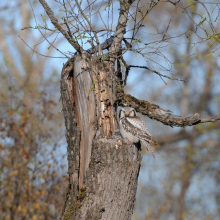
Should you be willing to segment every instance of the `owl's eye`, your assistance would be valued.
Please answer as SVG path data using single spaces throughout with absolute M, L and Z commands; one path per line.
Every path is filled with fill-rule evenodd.
M 133 110 L 129 112 L 129 116 L 131 117 L 135 117 L 136 116 L 136 112 Z

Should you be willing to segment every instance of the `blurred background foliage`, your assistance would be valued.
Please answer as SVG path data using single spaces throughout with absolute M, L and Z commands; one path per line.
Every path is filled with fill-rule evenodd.
M 47 57 L 36 55 L 24 44 L 18 36 L 18 33 L 25 42 L 35 45 L 43 40 L 42 36 L 34 34 L 32 30 L 22 31 L 20 29 L 29 25 L 33 17 L 28 1 L 13 1 L 1 3 L 0 14 L 0 80 L 0 104 L 1 108 L 0 113 L 0 220 L 11 220 L 26 219 L 30 220 L 51 219 L 58 219 L 64 202 L 65 194 L 67 187 L 67 173 L 66 146 L 63 123 L 63 115 L 59 113 L 62 107 L 59 101 L 59 71 L 53 63 L 49 63 Z M 43 46 L 40 51 L 45 55 L 49 56 L 54 52 Z M 32 3 L 36 7 L 37 0 Z
M 59 56 L 47 43 L 37 30 L 29 29 L 21 31 L 22 28 L 35 25 L 32 11 L 28 0 L 17 0 L 6 3 L 0 3 L 0 152 L 0 220 L 41 219 L 58 219 L 61 212 L 68 182 L 67 173 L 65 131 L 61 110 L 59 80 L 62 65 L 66 60 L 41 56 L 34 53 L 25 43 L 36 49 L 40 53 L 47 56 Z M 203 116 L 208 116 L 220 114 L 220 68 L 218 34 L 220 30 L 219 5 L 217 1 L 207 1 L 206 8 L 192 0 L 181 1 L 184 7 L 190 11 L 190 16 L 182 10 L 167 1 L 162 1 L 157 4 L 144 20 L 145 27 L 135 36 L 150 45 L 145 52 L 147 59 L 143 59 L 140 55 L 130 52 L 124 57 L 127 63 L 132 65 L 148 65 L 152 68 L 159 68 L 158 71 L 163 71 L 170 76 L 186 79 L 186 83 L 161 79 L 159 76 L 142 69 L 131 69 L 125 91 L 138 98 L 147 100 L 167 109 L 172 110 L 175 114 L 185 116 L 192 115 L 196 112 Z M 158 160 L 154 160 L 148 152 L 143 151 L 143 159 L 139 179 L 135 211 L 132 219 L 145 220 L 157 219 L 166 220 L 181 220 L 185 219 L 212 220 L 218 220 L 220 215 L 220 122 L 203 124 L 185 128 L 171 128 L 144 117 L 154 138 L 158 143 L 155 150 Z M 210 15 L 216 32 L 214 34 L 207 20 L 199 25 L 209 32 L 211 40 L 202 40 L 198 36 L 205 35 L 193 21 L 201 21 Z M 62 37 L 55 37 L 51 40 L 61 51 L 70 50 L 68 45 Z M 37 18 L 42 22 L 42 8 L 37 1 L 33 0 L 32 5 Z M 57 2 L 49 1 L 56 15 L 61 17 L 62 13 Z M 104 28 L 103 22 L 97 22 L 96 29 Z M 150 7 L 142 1 L 142 11 Z M 117 4 L 107 10 L 117 12 Z M 158 43 L 160 39 L 167 39 L 165 43 Z M 133 27 L 132 20 L 128 25 L 128 29 Z M 137 9 L 133 6 L 132 13 Z

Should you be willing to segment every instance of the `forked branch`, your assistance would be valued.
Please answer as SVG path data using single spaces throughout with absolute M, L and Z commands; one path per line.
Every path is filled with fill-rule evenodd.
M 54 13 L 50 8 L 48 4 L 44 1 L 46 0 L 39 0 L 39 1 L 44 8 L 48 16 L 55 27 L 56 28 L 60 31 L 72 46 L 80 53 L 82 53 L 83 49 L 81 47 L 78 43 L 77 41 L 72 40 L 68 33 L 62 26 L 59 22 L 57 18 L 55 18 Z
M 78 8 L 80 11 L 83 17 L 87 22 L 89 24 L 90 28 L 93 33 L 95 37 L 98 49 L 98 51 L 99 57 L 101 55 L 100 46 L 99 40 L 97 34 L 94 29 L 91 23 L 87 17 L 84 13 L 78 1 L 79 0 L 75 0 L 76 3 Z

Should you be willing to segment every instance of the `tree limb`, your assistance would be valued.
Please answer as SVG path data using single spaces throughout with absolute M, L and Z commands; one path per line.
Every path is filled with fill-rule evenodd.
M 123 0 L 125 1 L 120 1 L 120 9 L 118 23 L 116 29 L 116 31 L 113 38 L 113 42 L 110 48 L 110 54 L 115 53 L 117 54 L 119 51 L 121 47 L 121 43 L 123 39 L 124 35 L 126 31 L 126 28 L 130 6 L 134 1 L 135 0 L 128 1 L 130 0 Z
M 216 115 L 218 116 L 207 117 L 201 118 L 200 124 L 201 123 L 214 122 L 218 121 L 219 119 L 220 121 L 220 115 Z
M 51 46 L 66 57 L 67 58 L 71 58 L 66 55 L 61 51 L 53 45 L 54 44 L 50 42 L 47 38 L 38 27 L 37 30 L 38 28 L 38 30 L 46 41 L 47 41 L 50 46 Z M 30 5 L 32 10 L 36 25 L 37 28 L 37 26 L 37 22 L 33 8 L 31 3 L 30 0 L 29 1 Z
M 45 1 L 46 0 L 39 0 L 39 1 L 44 8 L 51 21 L 56 28 L 61 32 L 71 45 L 80 53 L 82 53 L 83 49 L 81 47 L 78 43 L 79 42 L 75 41 L 72 39 L 71 38 L 67 32 L 62 26 L 59 22 L 55 17 L 53 12 Z
M 118 100 L 117 104 L 120 106 L 130 106 L 134 108 L 140 113 L 147 116 L 152 119 L 154 119 L 164 124 L 165 125 L 180 127 L 192 126 L 200 123 L 213 122 L 220 120 L 220 115 L 216 116 L 210 117 L 201 118 L 199 114 L 197 113 L 190 117 L 183 117 L 171 114 L 171 111 L 162 109 L 158 105 L 150 103 L 150 102 L 142 100 L 140 100 L 128 94 L 124 94 L 123 91 L 119 90 L 117 96 Z

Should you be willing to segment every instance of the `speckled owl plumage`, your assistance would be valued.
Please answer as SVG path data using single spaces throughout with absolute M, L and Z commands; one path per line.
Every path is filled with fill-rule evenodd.
M 151 148 L 150 143 L 152 143 L 156 144 L 157 143 L 153 140 L 151 135 L 146 125 L 142 119 L 136 115 L 136 112 L 134 108 L 130 107 L 122 107 L 119 113 L 120 127 L 120 132 L 123 138 L 127 138 L 131 143 L 137 143 L 140 141 L 142 146 L 144 146 L 147 150 L 151 152 L 152 156 L 156 159 L 155 155 L 152 149 Z

